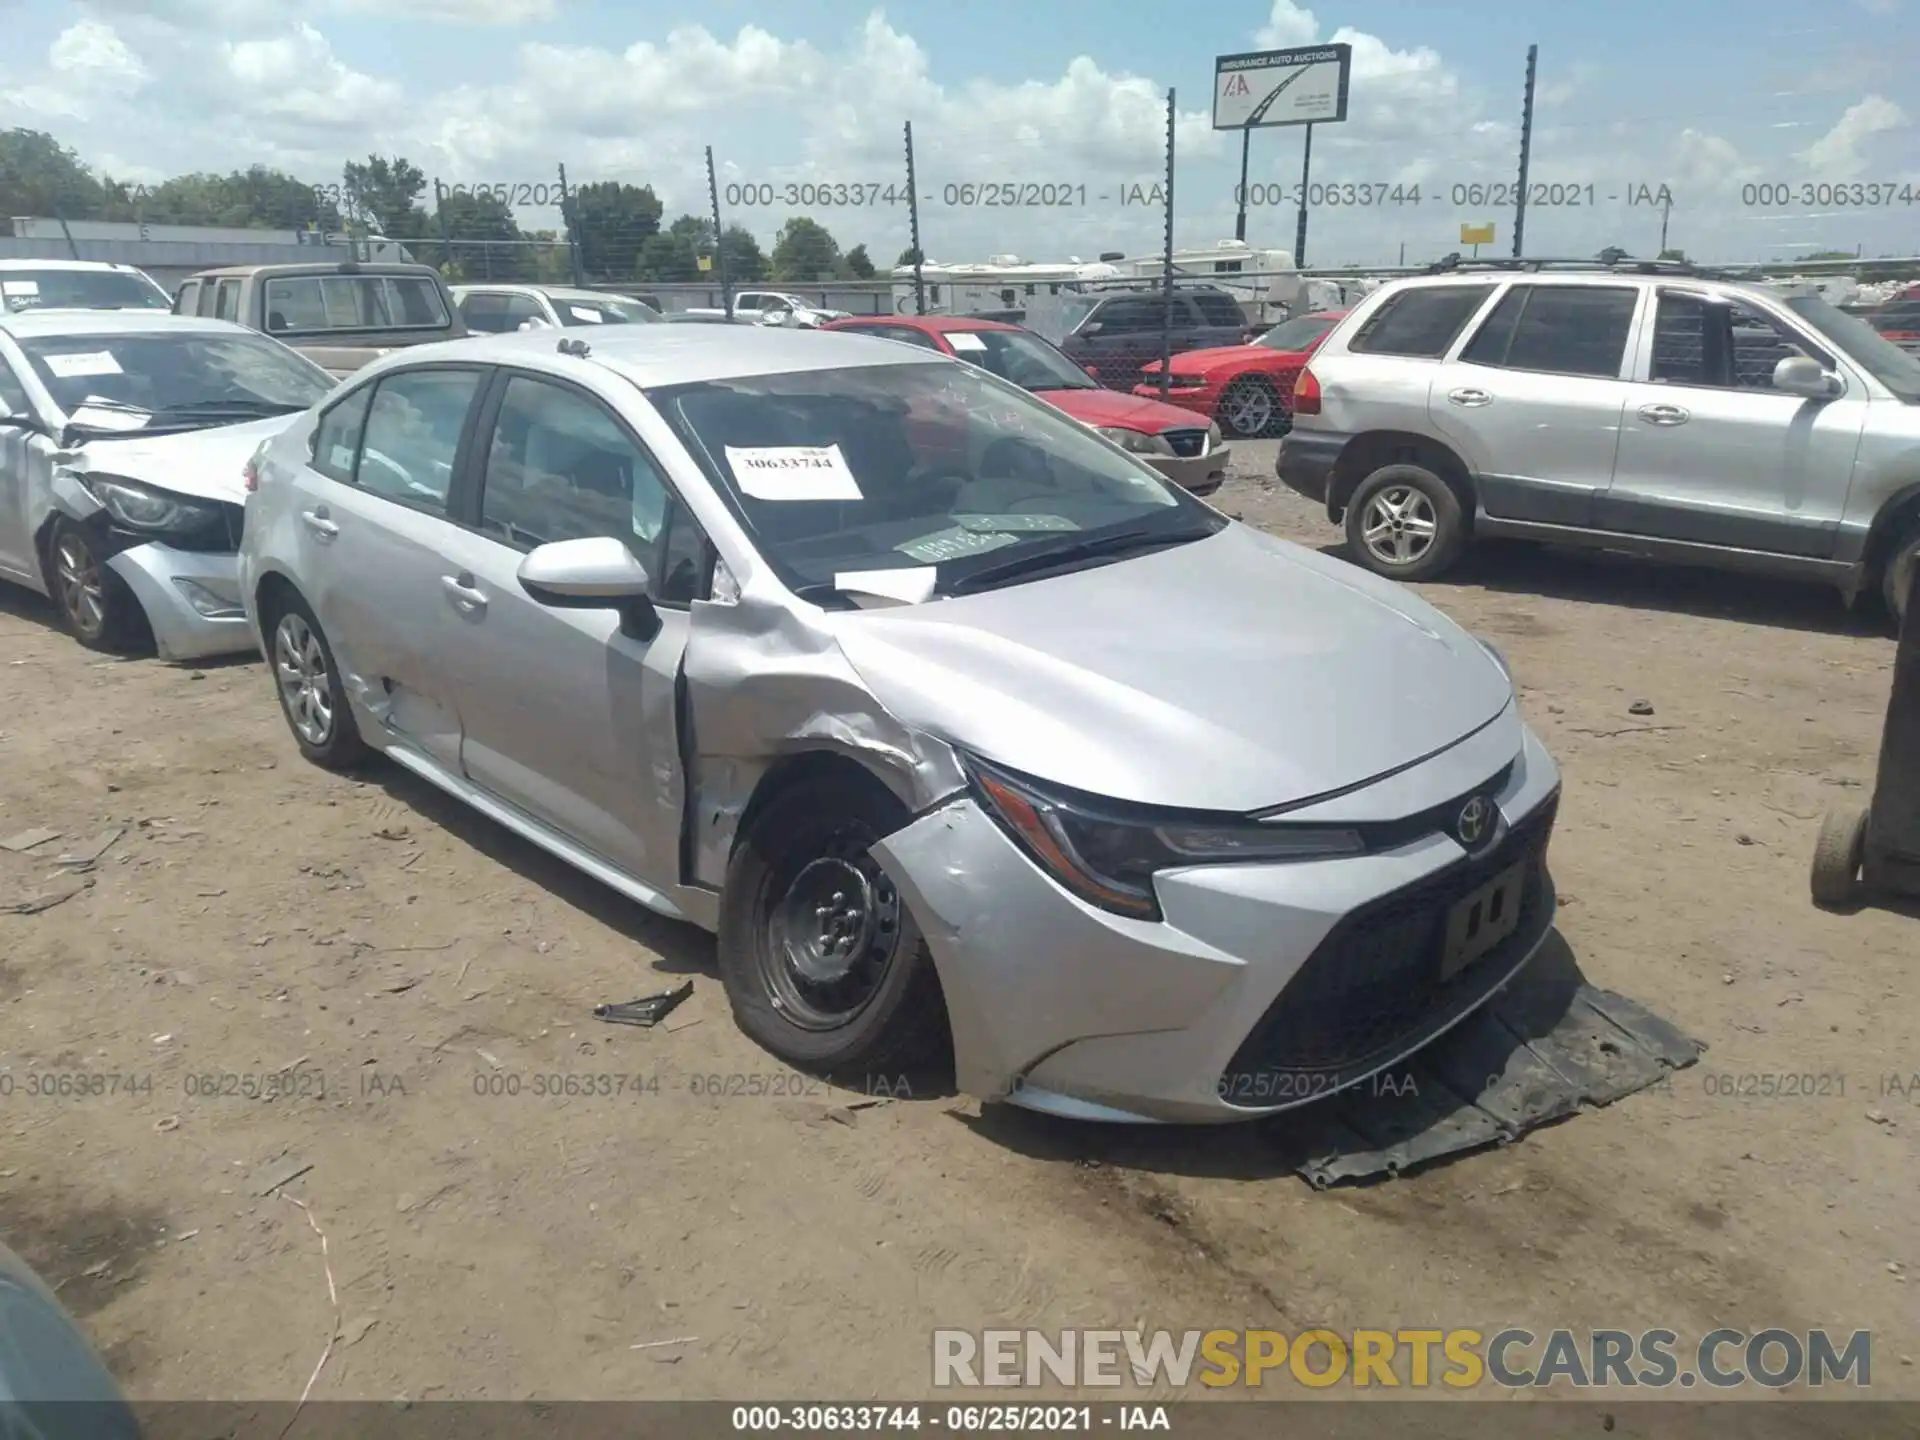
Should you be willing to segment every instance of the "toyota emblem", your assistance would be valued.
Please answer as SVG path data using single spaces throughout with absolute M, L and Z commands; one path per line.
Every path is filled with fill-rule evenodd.
M 1478 844 L 1484 837 L 1493 813 L 1491 802 L 1480 796 L 1474 796 L 1464 804 L 1456 820 L 1456 832 L 1461 843 L 1469 848 Z

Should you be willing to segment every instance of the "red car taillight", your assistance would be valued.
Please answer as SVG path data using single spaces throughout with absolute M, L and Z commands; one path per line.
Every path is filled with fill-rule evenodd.
M 249 493 L 257 492 L 259 481 L 259 473 L 257 459 L 250 458 L 243 468 L 244 490 Z
M 1301 414 L 1316 415 L 1321 413 L 1321 391 L 1318 381 L 1309 366 L 1299 372 L 1293 392 L 1293 412 L 1297 415 Z

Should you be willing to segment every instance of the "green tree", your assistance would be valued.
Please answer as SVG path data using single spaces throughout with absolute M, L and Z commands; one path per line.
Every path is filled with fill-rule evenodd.
M 428 181 L 421 170 L 402 157 L 369 156 L 365 162 L 349 162 L 343 167 L 341 192 L 349 220 L 367 226 L 392 239 L 416 242 L 429 234 L 429 216 L 419 203 Z
M 1856 253 L 1842 250 L 1822 250 L 1809 253 L 1799 258 L 1806 261 L 1853 261 L 1861 258 Z
M 529 281 L 536 277 L 536 246 L 527 244 L 506 202 L 495 195 L 442 192 L 438 204 L 438 228 L 448 243 L 452 261 L 467 281 Z
M 583 271 L 593 276 L 623 277 L 636 274 L 639 257 L 648 240 L 659 234 L 664 208 L 650 186 L 635 186 L 606 180 L 579 186 L 572 191 L 570 223 L 581 252 Z
M 876 268 L 870 258 L 865 244 L 859 244 L 846 254 L 844 261 L 846 271 L 855 278 L 865 280 L 875 278 Z
M 917 263 L 924 264 L 924 253 L 909 247 L 901 252 L 894 263 L 896 268 L 913 266 Z
M 115 218 L 139 220 L 147 223 L 242 228 L 287 229 L 336 226 L 340 218 L 325 191 L 285 173 L 259 165 L 244 172 L 193 172 L 170 179 L 143 193 L 115 186 Z
M 833 278 L 841 258 L 839 247 L 829 231 L 815 221 L 803 216 L 789 218 L 776 237 L 771 256 L 773 278 L 789 282 L 815 282 Z
M 730 283 L 755 283 L 766 279 L 768 266 L 766 258 L 752 233 L 739 226 L 730 226 L 723 232 L 721 250 Z
M 46 133 L 18 128 L 0 132 L 0 225 L 11 234 L 11 216 L 82 218 L 95 218 L 100 214 L 107 195 L 102 184 L 76 154 Z

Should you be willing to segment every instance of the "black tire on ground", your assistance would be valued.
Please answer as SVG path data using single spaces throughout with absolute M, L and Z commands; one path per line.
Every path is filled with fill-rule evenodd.
M 1375 470 L 1357 486 L 1346 506 L 1345 523 L 1348 545 L 1357 563 L 1376 573 L 1402 582 L 1432 579 L 1450 568 L 1465 550 L 1469 539 L 1463 510 L 1455 492 L 1437 473 L 1414 463 L 1393 463 Z
M 267 642 L 269 667 L 283 714 L 303 756 L 321 767 L 342 772 L 355 768 L 367 756 L 367 747 L 359 733 L 332 650 L 312 610 L 298 593 L 284 589 L 262 608 L 261 621 Z
M 137 597 L 124 581 L 107 566 L 91 533 L 85 526 L 62 517 L 55 520 L 47 541 L 46 576 L 51 597 L 68 633 L 86 648 L 104 653 L 123 654 L 151 644 L 151 631 Z
M 1223 395 L 1217 410 L 1217 418 L 1223 432 L 1230 438 L 1258 438 L 1274 433 L 1283 423 L 1284 411 L 1277 394 L 1269 382 L 1258 376 L 1245 376 L 1233 382 Z M 1243 405 L 1247 411 L 1239 421 L 1234 418 L 1234 410 Z
M 1915 587 L 1920 584 L 1920 522 L 1916 522 L 1901 536 L 1888 556 L 1881 578 L 1882 597 L 1888 613 L 1893 619 L 1897 633 L 1904 624 L 1905 613 L 1911 602 Z
M 801 781 L 766 804 L 737 842 L 725 881 L 718 934 L 718 968 L 740 1030 L 777 1057 L 845 1083 L 887 1083 L 947 1062 L 951 1049 L 944 1002 L 930 950 L 906 903 L 867 851 L 871 845 L 906 822 L 910 813 L 877 779 L 835 773 Z M 841 921 L 845 961 L 818 950 L 817 937 L 846 912 L 854 918 Z M 849 973 L 838 982 L 809 980 L 790 957 L 798 954 L 815 967 L 845 964 Z M 849 910 L 842 912 L 832 902 L 844 895 Z
M 1864 808 L 1851 807 L 1828 811 L 1816 841 L 1810 875 L 1812 899 L 1817 906 L 1828 909 L 1843 909 L 1858 903 L 1865 891 L 1861 874 L 1869 812 Z

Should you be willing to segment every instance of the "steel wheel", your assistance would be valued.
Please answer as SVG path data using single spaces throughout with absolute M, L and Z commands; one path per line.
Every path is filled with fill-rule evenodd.
M 797 868 L 768 912 L 766 944 L 759 948 L 763 979 L 777 1009 L 794 1025 L 812 1031 L 838 1030 L 872 1002 L 901 948 L 900 895 L 867 850 L 875 838 L 862 827 L 850 825 L 836 830 L 821 848 L 821 854 Z
M 304 617 L 292 610 L 281 617 L 275 631 L 275 671 L 288 717 L 298 736 L 312 747 L 325 748 L 334 733 L 334 717 L 331 676 L 324 648 Z
M 1367 550 L 1381 562 L 1394 566 L 1408 566 L 1420 560 L 1432 546 L 1439 529 L 1433 504 L 1419 489 L 1404 485 L 1393 485 L 1382 490 L 1368 501 L 1362 517 L 1362 533 Z
M 1274 394 L 1269 387 L 1257 381 L 1242 380 L 1233 384 L 1221 405 L 1223 426 L 1238 437 L 1255 438 L 1265 433 L 1273 421 L 1276 407 Z
M 84 640 L 97 641 L 106 633 L 108 614 L 108 605 L 102 568 L 85 536 L 76 530 L 66 529 L 60 535 L 54 545 L 55 595 L 73 627 Z

